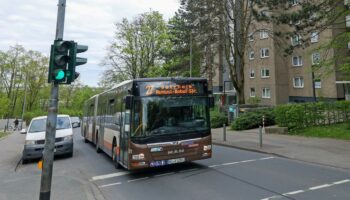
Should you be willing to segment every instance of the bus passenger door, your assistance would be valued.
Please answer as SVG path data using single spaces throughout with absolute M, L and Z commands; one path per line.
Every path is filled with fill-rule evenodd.
M 122 116 L 122 120 L 120 136 L 120 160 L 124 166 L 128 167 L 128 146 L 129 140 L 130 124 L 129 120 L 130 122 L 129 112 L 123 112 Z

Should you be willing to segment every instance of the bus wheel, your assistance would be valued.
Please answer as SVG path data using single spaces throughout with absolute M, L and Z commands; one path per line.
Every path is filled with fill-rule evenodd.
M 96 141 L 96 151 L 97 153 L 101 153 L 102 151 L 99 146 L 99 139 L 97 134 Z
M 113 164 L 114 165 L 116 169 L 120 169 L 121 167 L 121 166 L 118 162 L 116 152 L 115 154 L 116 146 L 115 142 L 113 142 L 112 152 L 112 156 Z

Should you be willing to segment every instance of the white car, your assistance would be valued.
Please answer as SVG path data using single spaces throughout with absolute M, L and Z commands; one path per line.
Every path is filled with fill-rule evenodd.
M 20 132 L 27 133 L 26 137 L 25 142 L 22 159 L 22 162 L 25 163 L 30 159 L 41 158 L 45 143 L 45 138 L 46 122 L 47 116 L 43 116 L 34 118 L 33 118 L 26 132 L 24 129 Z M 73 128 L 78 125 L 75 123 L 72 124 L 69 115 L 57 115 L 56 134 L 54 154 L 56 155 L 60 155 L 64 154 L 70 157 L 74 156 L 73 155 L 73 131 L 72 126 Z

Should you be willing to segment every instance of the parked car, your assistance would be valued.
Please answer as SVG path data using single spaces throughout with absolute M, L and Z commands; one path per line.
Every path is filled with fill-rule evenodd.
M 46 122 L 47 118 L 48 117 L 44 116 L 33 118 L 26 132 L 25 130 L 20 131 L 27 134 L 26 137 L 25 142 L 22 159 L 22 163 L 27 163 L 29 159 L 42 158 L 42 153 L 44 149 L 45 140 Z M 56 133 L 54 155 L 66 155 L 72 158 L 73 154 L 73 128 L 78 125 L 75 122 L 73 126 L 70 117 L 67 115 L 57 115 Z
M 80 122 L 81 122 L 79 117 L 71 117 L 71 121 L 74 127 L 80 127 Z

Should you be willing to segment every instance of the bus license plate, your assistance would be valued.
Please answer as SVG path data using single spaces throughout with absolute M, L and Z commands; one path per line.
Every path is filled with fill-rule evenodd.
M 173 164 L 185 162 L 185 158 L 175 158 L 177 159 L 172 159 L 168 160 L 167 164 Z

